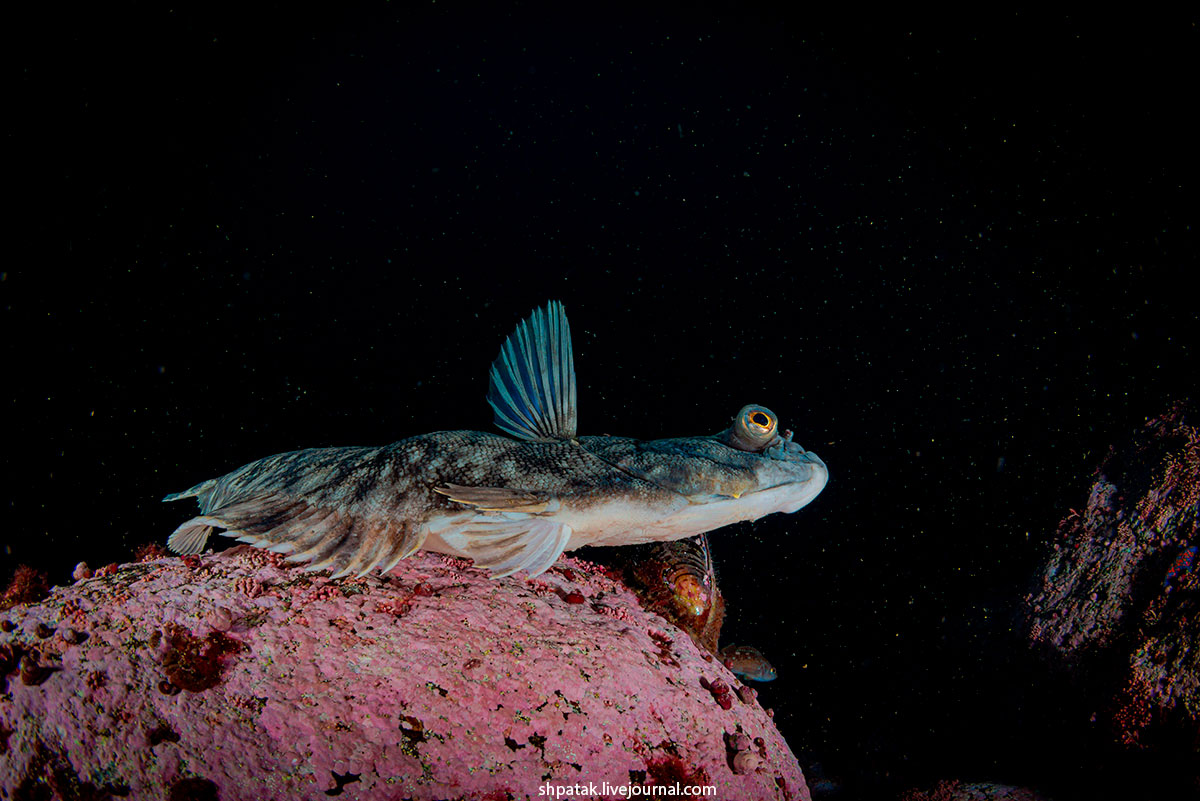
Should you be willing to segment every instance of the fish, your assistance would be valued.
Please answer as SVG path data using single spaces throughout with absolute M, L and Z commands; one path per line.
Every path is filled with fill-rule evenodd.
M 777 678 L 777 672 L 773 666 L 758 649 L 752 646 L 740 646 L 731 644 L 720 650 L 719 655 L 726 666 L 730 671 L 744 679 L 761 682 L 768 682 Z
M 201 512 L 179 526 L 168 538 L 168 548 L 179 555 L 201 553 L 214 532 L 277 554 L 309 571 L 330 570 L 333 578 L 387 572 L 420 549 L 469 560 L 498 578 L 524 571 L 530 578 L 548 570 L 565 551 L 677 540 L 774 513 L 794 513 L 817 497 L 829 479 L 825 462 L 793 441 L 791 431 L 780 431 L 777 417 L 765 407 L 747 404 L 724 430 L 714 435 L 649 440 L 577 434 L 577 389 L 570 330 L 562 302 L 552 301 L 518 323 L 490 369 L 487 399 L 500 434 L 468 430 L 437 431 L 382 446 L 312 448 L 268 456 L 164 498 L 167 503 L 195 497 Z

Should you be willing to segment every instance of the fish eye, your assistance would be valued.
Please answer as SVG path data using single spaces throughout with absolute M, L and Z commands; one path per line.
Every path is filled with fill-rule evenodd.
M 748 405 L 740 411 L 731 430 L 728 444 L 745 451 L 758 451 L 770 444 L 777 438 L 778 419 L 769 409 L 756 405 Z

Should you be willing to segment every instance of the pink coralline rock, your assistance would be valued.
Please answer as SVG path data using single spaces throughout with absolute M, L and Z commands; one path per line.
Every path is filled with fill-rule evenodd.
M 159 559 L 121 566 L 113 572 L 54 589 L 48 598 L 0 613 L 12 624 L 0 637 L 0 661 L 8 686 L 0 701 L 0 798 L 273 799 L 517 799 L 546 797 L 544 788 L 575 788 L 574 798 L 628 798 L 629 785 L 713 785 L 718 799 L 810 799 L 800 766 L 766 712 L 753 700 L 722 708 L 704 684 L 741 685 L 724 666 L 703 656 L 686 634 L 641 609 L 630 591 L 587 562 L 567 558 L 537 580 L 493 579 L 466 564 L 433 554 L 417 554 L 386 576 L 336 581 L 283 564 L 278 557 L 242 546 L 214 555 Z

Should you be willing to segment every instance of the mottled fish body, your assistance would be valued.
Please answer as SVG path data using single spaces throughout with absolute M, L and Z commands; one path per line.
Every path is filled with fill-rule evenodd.
M 568 324 L 560 303 L 552 303 L 522 323 L 505 344 L 491 372 L 489 396 L 497 425 L 512 437 L 472 431 L 444 431 L 413 437 L 386 446 L 307 449 L 268 457 L 164 499 L 197 498 L 202 512 L 172 533 L 167 545 L 178 553 L 199 553 L 213 531 L 281 554 L 314 570 L 329 569 L 337 576 L 387 570 L 420 548 L 471 559 L 501 576 L 524 570 L 533 576 L 549 568 L 562 552 L 590 545 L 623 545 L 679 539 L 774 512 L 792 512 L 809 502 L 824 486 L 828 475 L 822 461 L 777 432 L 775 417 L 762 407 L 746 406 L 732 427 L 714 436 L 642 441 L 613 437 L 575 437 L 575 379 Z

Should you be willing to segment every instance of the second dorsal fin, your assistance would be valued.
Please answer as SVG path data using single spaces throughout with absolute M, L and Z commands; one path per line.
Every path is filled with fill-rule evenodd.
M 577 425 L 576 384 L 569 326 L 561 302 L 551 300 L 544 309 L 535 309 L 528 318 L 520 322 L 505 342 L 490 370 L 487 400 L 494 410 L 494 421 L 499 428 L 520 439 L 539 441 L 570 439 L 575 438 Z

